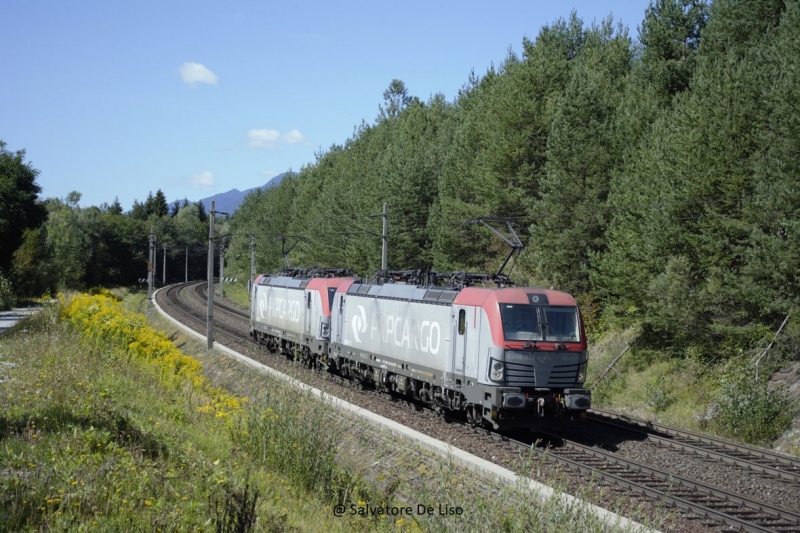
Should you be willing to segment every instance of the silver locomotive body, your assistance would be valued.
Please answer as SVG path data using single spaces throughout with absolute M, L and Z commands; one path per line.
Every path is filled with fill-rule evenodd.
M 573 298 L 566 293 L 530 288 L 496 289 L 466 288 L 459 291 L 398 284 L 375 285 L 349 283 L 340 285 L 332 303 L 330 359 L 342 374 L 385 390 L 410 395 L 437 408 L 464 412 L 473 423 L 488 425 L 498 429 L 538 428 L 542 421 L 581 416 L 590 406 L 590 392 L 582 387 L 586 370 L 586 343 L 580 316 Z

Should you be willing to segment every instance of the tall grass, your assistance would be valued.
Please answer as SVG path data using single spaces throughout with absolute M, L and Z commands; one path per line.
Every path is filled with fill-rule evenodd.
M 285 384 L 274 383 L 248 412 L 244 422 L 244 431 L 237 432 L 236 442 L 254 458 L 272 466 L 286 475 L 293 485 L 305 490 L 320 491 L 326 498 L 331 496 L 330 486 L 337 473 L 336 448 L 341 436 L 340 431 L 319 431 L 322 427 L 332 426 L 335 422 L 331 417 L 330 407 L 307 393 L 300 392 Z
M 224 482 L 239 477 L 232 465 L 215 461 L 192 444 L 195 430 L 189 423 L 174 425 L 174 407 L 186 404 L 182 391 L 163 386 L 152 368 L 124 364 L 125 354 L 118 350 L 85 349 L 78 333 L 55 322 L 55 309 L 40 313 L 28 327 L 29 331 L 19 331 L 0 342 L 0 359 L 9 365 L 0 395 L 0 528 L 9 531 L 53 529 L 119 531 L 143 530 L 162 531 L 205 529 L 210 515 L 207 501 L 224 499 Z M 197 413 L 195 421 L 208 432 L 218 431 L 220 437 L 212 443 L 229 449 L 214 417 Z
M 309 494 L 292 486 L 286 473 L 238 448 L 233 436 L 245 434 L 246 413 L 236 397 L 213 386 L 202 374 L 194 374 L 195 365 L 163 346 L 163 335 L 151 330 L 139 316 L 127 316 L 111 297 L 79 295 L 43 312 L 0 339 L 0 360 L 2 364 L 0 391 L 0 531 L 78 530 L 113 531 L 290 531 L 299 520 L 309 531 L 342 531 L 352 529 L 330 516 L 329 509 Z M 143 348 L 148 341 L 155 347 L 152 353 Z M 105 334 L 118 340 L 102 342 Z

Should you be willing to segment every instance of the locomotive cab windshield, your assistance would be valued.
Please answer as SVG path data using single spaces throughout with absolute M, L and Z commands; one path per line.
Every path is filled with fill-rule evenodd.
M 580 342 L 580 332 L 577 308 L 566 306 L 544 306 L 524 304 L 508 304 L 502 303 L 500 309 L 505 341 L 525 341 Z

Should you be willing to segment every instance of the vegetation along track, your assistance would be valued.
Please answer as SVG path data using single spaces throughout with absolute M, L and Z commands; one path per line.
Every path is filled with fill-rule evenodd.
M 726 448 L 713 450 L 716 456 L 686 453 L 685 449 L 665 448 L 661 440 L 663 429 L 647 432 L 647 422 L 628 421 L 619 428 L 598 422 L 602 415 L 596 412 L 585 422 L 563 432 L 559 439 L 568 435 L 593 447 L 583 446 L 577 442 L 557 441 L 558 446 L 541 455 L 542 460 L 535 464 L 521 461 L 520 456 L 532 448 L 532 438 L 522 442 L 472 429 L 407 403 L 352 386 L 325 372 L 310 372 L 299 364 L 267 353 L 249 339 L 249 312 L 233 304 L 215 299 L 215 330 L 217 340 L 256 360 L 318 388 L 502 466 L 547 483 L 557 482 L 567 492 L 584 496 L 601 505 L 640 520 L 657 520 L 664 515 L 664 504 L 674 505 L 665 522 L 656 524 L 663 530 L 690 531 L 800 531 L 799 517 L 794 514 L 800 502 L 800 483 L 751 466 L 742 466 L 741 458 Z M 205 282 L 173 286 L 158 293 L 159 302 L 166 311 L 199 332 L 204 334 L 206 323 Z M 594 488 L 587 491 L 588 480 L 594 480 Z M 649 464 L 647 478 L 641 471 Z

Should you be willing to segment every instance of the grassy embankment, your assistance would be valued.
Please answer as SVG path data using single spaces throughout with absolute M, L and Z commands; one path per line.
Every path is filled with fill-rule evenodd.
M 504 530 L 600 531 L 605 529 L 592 514 L 553 503 L 540 505 L 513 489 L 475 490 L 478 484 L 450 464 L 431 471 L 419 470 L 426 483 L 405 486 L 397 472 L 387 471 L 376 478 L 383 483 L 367 483 L 354 467 L 340 461 L 340 444 L 353 427 L 319 401 L 266 377 L 257 386 L 259 393 L 246 400 L 214 385 L 202 372 L 200 361 L 179 351 L 167 336 L 147 326 L 144 316 L 126 311 L 113 297 L 80 295 L 62 300 L 0 338 L 0 360 L 3 364 L 0 389 L 0 530 L 145 531 L 265 531 L 395 531 Z M 383 504 L 409 504 L 449 503 L 464 508 L 463 516 L 415 516 L 400 518 L 333 517 L 333 505 L 340 503 L 360 509 Z
M 782 451 L 800 456 L 800 435 L 790 429 L 799 408 L 780 387 L 768 386 L 767 381 L 770 375 L 791 361 L 779 356 L 763 359 L 758 381 L 753 361 L 763 350 L 719 349 L 719 356 L 711 358 L 687 356 L 681 357 L 638 346 L 636 342 L 637 330 L 634 326 L 625 330 L 612 329 L 590 341 L 590 363 L 587 384 L 593 387 L 594 407 L 611 409 L 641 418 L 658 420 L 664 423 L 683 428 L 703 431 L 740 441 L 768 446 L 783 435 Z M 598 384 L 598 378 L 630 344 L 629 349 Z

